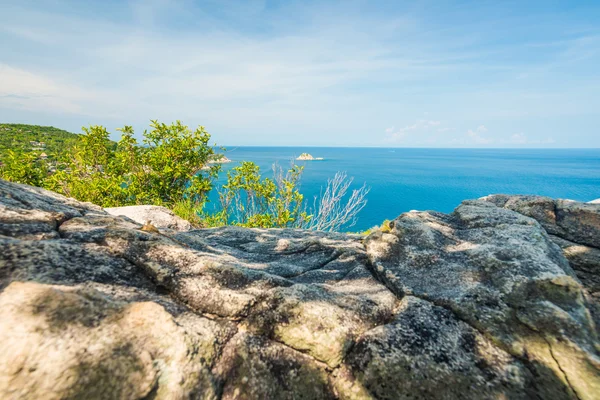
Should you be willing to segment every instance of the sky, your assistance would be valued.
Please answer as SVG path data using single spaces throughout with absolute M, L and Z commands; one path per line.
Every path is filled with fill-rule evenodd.
M 191 127 L 204 126 L 218 145 L 431 147 L 600 148 L 600 1 L 441 1 L 252 1 L 131 0 L 127 1 L 0 0 L 0 122 L 49 125 L 76 132 L 89 125 L 103 125 L 113 132 L 120 126 L 133 125 L 139 138 L 152 119 L 168 122 L 180 120 Z

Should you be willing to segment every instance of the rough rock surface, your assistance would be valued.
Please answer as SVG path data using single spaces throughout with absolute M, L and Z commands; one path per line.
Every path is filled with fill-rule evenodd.
M 0 344 L 0 399 L 110 398 L 133 399 L 478 399 L 499 398 L 594 399 L 600 391 L 598 341 L 581 286 L 559 249 L 535 220 L 484 201 L 466 202 L 450 215 L 431 213 L 405 213 L 393 222 L 392 233 L 375 233 L 362 242 L 359 236 L 294 230 L 268 230 L 228 228 L 156 233 L 139 230 L 142 225 L 47 191 L 0 181 Z
M 179 231 L 188 231 L 192 229 L 192 226 L 190 222 L 177 216 L 170 210 L 164 207 L 149 205 L 141 205 L 139 206 L 131 206 L 108 208 L 103 209 L 109 214 L 115 216 L 119 216 L 128 218 L 134 222 L 140 224 L 144 224 L 148 222 L 158 228 L 164 228 Z
M 367 249 L 377 276 L 399 296 L 414 296 L 451 312 L 456 318 L 472 327 L 502 350 L 523 363 L 529 373 L 535 377 L 528 387 L 545 398 L 595 398 L 600 391 L 600 377 L 597 334 L 585 300 L 584 290 L 559 249 L 536 220 L 482 200 L 464 202 L 450 215 L 431 212 L 413 212 L 404 214 L 394 221 L 392 233 L 373 235 L 367 241 Z M 389 365 L 396 365 L 392 359 Z
M 551 239 L 558 245 L 559 245 L 570 264 L 576 271 L 577 275 L 591 293 L 600 296 L 600 249 L 571 242 L 556 236 L 550 235 Z
M 537 196 L 501 195 L 491 195 L 481 199 L 536 219 L 551 235 L 551 239 L 561 247 L 565 256 L 581 281 L 588 290 L 596 311 L 597 324 L 600 320 L 600 204 L 595 202 L 583 203 L 567 200 L 557 200 L 546 197 Z
M 499 206 L 512 210 L 535 219 L 545 228 L 547 232 L 567 240 L 584 245 L 600 248 L 600 204 L 578 202 L 570 200 L 553 199 L 548 197 L 534 196 L 491 195 L 481 199 Z

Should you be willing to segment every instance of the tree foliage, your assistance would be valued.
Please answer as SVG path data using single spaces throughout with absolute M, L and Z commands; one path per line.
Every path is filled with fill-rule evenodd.
M 299 181 L 304 167 L 293 165 L 286 171 L 277 165 L 273 165 L 273 178 L 263 178 L 257 165 L 251 162 L 242 162 L 241 166 L 235 167 L 228 172 L 227 182 L 219 192 L 221 209 L 214 217 L 213 223 L 220 223 L 224 225 L 239 225 L 249 227 L 271 228 L 298 227 L 311 218 L 303 209 L 303 196 L 299 191 Z
M 195 203 L 202 203 L 218 172 L 219 165 L 209 166 L 208 162 L 214 154 L 214 149 L 209 144 L 210 136 L 202 126 L 193 131 L 178 121 L 169 125 L 152 120 L 151 129 L 144 132 L 143 146 L 137 143 L 131 125 L 120 129 L 122 136 L 118 143 L 111 142 L 108 130 L 101 126 L 93 126 L 83 129 L 84 134 L 79 136 L 69 154 L 57 160 L 52 173 L 42 165 L 33 153 L 10 153 L 0 172 L 4 178 L 47 188 L 82 201 L 88 201 L 106 207 L 147 204 L 163 205 L 169 207 L 186 198 Z M 27 160 L 31 170 L 12 160 Z
M 0 166 L 0 177 L 6 180 L 13 182 L 26 184 L 34 186 L 43 186 L 48 174 L 48 168 L 45 160 L 40 159 L 36 154 L 30 152 L 26 153 L 19 151 L 8 150 L 5 154 L 2 164 Z
M 2 123 L 0 126 L 0 162 L 4 163 L 10 150 L 17 153 L 32 153 L 37 156 L 42 153 L 46 153 L 51 161 L 52 160 L 70 151 L 74 144 L 77 140 L 79 135 L 52 127 L 45 126 L 18 124 L 6 124 Z

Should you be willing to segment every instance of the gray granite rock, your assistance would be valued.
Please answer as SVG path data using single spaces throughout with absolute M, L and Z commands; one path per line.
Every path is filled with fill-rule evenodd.
M 192 229 L 192 226 L 190 222 L 177 216 L 170 210 L 164 207 L 149 205 L 140 205 L 138 206 L 129 206 L 109 208 L 104 209 L 109 215 L 125 217 L 133 221 L 138 224 L 143 225 L 149 222 L 157 228 L 164 228 L 179 231 L 187 231 Z
M 100 208 L 38 189 L 0 181 L 0 341 L 6 350 L 0 352 L 0 398 L 15 399 L 107 398 L 140 399 L 335 399 L 592 398 L 598 390 L 598 344 L 580 284 L 560 250 L 535 220 L 488 202 L 467 202 L 451 215 L 432 213 L 409 213 L 398 218 L 390 235 L 379 232 L 364 240 L 360 236 L 297 230 L 267 230 L 232 227 L 183 231 L 162 228 L 159 233 L 142 231 L 136 221 L 109 214 Z
M 452 311 L 412 296 L 405 296 L 397 316 L 387 324 L 369 331 L 361 337 L 348 356 L 348 364 L 358 379 L 364 382 L 364 387 L 378 399 L 410 398 L 418 392 L 421 398 L 434 399 L 460 398 L 465 399 L 500 398 L 521 399 L 534 397 L 542 392 L 543 388 L 526 386 L 535 381 L 525 364 L 517 360 L 509 354 L 495 346 L 491 341 L 470 325 L 456 318 Z
M 600 248 L 600 204 L 594 203 L 583 203 L 570 200 L 564 200 L 538 196 L 504 195 L 491 195 L 481 199 L 535 219 L 550 233 L 572 242 Z
M 451 215 L 429 212 L 416 212 L 403 214 L 393 222 L 393 231 L 389 234 L 376 233 L 367 239 L 367 249 L 373 265 L 373 273 L 399 296 L 413 296 L 445 309 L 483 335 L 501 349 L 523 363 L 535 377 L 528 385 L 544 398 L 569 398 L 592 399 L 600 392 L 600 363 L 597 334 L 585 298 L 585 291 L 560 250 L 536 220 L 497 206 L 488 201 L 464 201 Z
M 557 200 L 546 197 L 536 196 L 508 195 L 491 195 L 481 199 L 497 205 L 520 213 L 535 219 L 551 234 L 551 238 L 560 248 L 586 289 L 586 298 L 591 305 L 591 310 L 598 327 L 600 323 L 600 203 L 596 202 L 582 203 L 571 200 Z
M 102 208 L 91 204 L 79 202 L 46 190 L 25 185 L 10 183 L 0 179 L 0 235 L 15 237 L 36 239 L 57 238 L 58 234 L 56 230 L 60 224 L 70 218 L 98 212 L 102 213 Z
M 56 286 L 33 283 L 12 282 L 0 295 L 0 339 L 4 349 L 0 357 L 0 396 L 4 399 L 43 399 L 80 398 L 92 399 L 171 398 L 184 398 L 196 392 L 198 398 L 215 400 L 218 396 L 217 378 L 211 373 L 211 366 L 218 354 L 219 341 L 227 338 L 227 326 L 197 316 L 171 315 L 159 304 L 149 301 L 122 302 L 110 298 L 95 290 L 81 287 Z
M 600 249 L 594 247 L 578 244 L 561 238 L 557 236 L 551 235 L 552 240 L 561 247 L 565 256 L 575 271 L 578 277 L 593 295 L 600 296 Z

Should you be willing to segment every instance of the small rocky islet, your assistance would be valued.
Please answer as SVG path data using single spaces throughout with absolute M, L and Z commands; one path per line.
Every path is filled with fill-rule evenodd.
M 286 229 L 253 229 L 230 227 L 196 230 L 160 209 L 107 210 L 44 190 L 0 180 L 0 398 L 9 399 L 422 399 L 598 399 L 600 391 L 600 359 L 597 327 L 600 322 L 600 205 L 532 196 L 494 195 L 462 202 L 450 215 L 431 211 L 404 213 L 389 224 L 389 231 L 376 231 L 367 236 Z M 141 228 L 148 218 L 158 228 L 153 232 Z
M 313 157 L 311 154 L 307 153 L 302 153 L 300 156 L 296 157 L 296 160 L 299 161 L 320 161 L 325 159 L 322 157 Z

